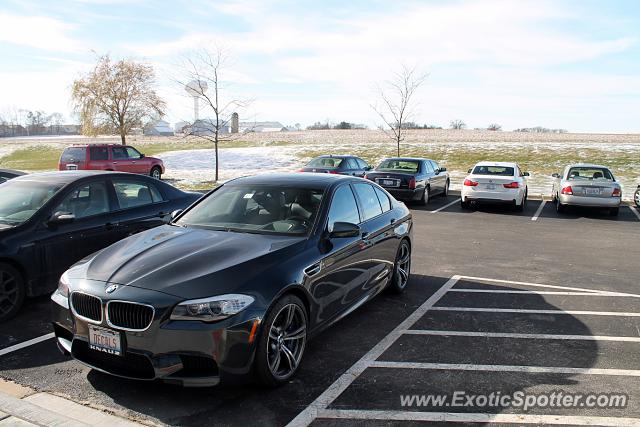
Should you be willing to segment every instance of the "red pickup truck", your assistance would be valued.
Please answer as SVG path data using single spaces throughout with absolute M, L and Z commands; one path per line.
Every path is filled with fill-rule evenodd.
M 76 145 L 68 147 L 64 150 L 60 158 L 58 166 L 59 170 L 105 170 L 135 173 L 149 175 L 159 180 L 165 171 L 162 160 L 151 157 L 147 157 L 131 146 L 107 144 L 86 144 L 84 145 Z

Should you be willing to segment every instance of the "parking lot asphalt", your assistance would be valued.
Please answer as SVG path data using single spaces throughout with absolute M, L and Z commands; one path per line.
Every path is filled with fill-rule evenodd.
M 382 294 L 310 342 L 299 373 L 289 384 L 274 390 L 255 386 L 185 389 L 170 385 L 122 380 L 93 371 L 60 355 L 50 338 L 48 297 L 32 300 L 17 318 L 0 326 L 0 377 L 146 422 L 185 425 L 381 425 L 457 421 L 471 425 L 490 422 L 518 425 L 522 424 L 627 425 L 640 422 L 640 363 L 637 356 L 640 345 L 640 289 L 637 262 L 640 258 L 640 219 L 630 207 L 623 207 L 618 218 L 595 210 L 572 210 L 566 214 L 557 214 L 552 203 L 531 199 L 522 213 L 499 207 L 483 207 L 469 211 L 462 210 L 455 195 L 433 199 L 426 207 L 411 206 L 415 221 L 412 276 L 406 293 L 400 296 Z M 451 394 L 460 389 L 474 395 L 495 392 L 549 393 L 557 389 L 567 393 L 625 393 L 629 400 L 625 408 L 523 408 L 415 406 L 402 406 L 401 395 Z M 20 348 L 20 344 L 41 337 L 42 341 Z

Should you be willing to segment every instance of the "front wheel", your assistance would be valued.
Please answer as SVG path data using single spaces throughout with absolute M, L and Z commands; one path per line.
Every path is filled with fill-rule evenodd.
M 441 195 L 445 198 L 448 197 L 449 193 L 450 181 L 448 180 L 447 179 L 444 190 Z
M 160 180 L 161 178 L 161 168 L 157 166 L 155 166 L 151 169 L 150 174 L 150 176 L 156 179 Z
M 0 323 L 15 316 L 23 305 L 26 294 L 23 277 L 15 268 L 8 264 L 4 263 L 0 263 Z
M 640 187 L 639 187 L 634 194 L 634 200 L 636 207 L 640 208 Z
M 293 295 L 286 295 L 275 303 L 266 317 L 256 351 L 256 375 L 259 382 L 264 385 L 274 387 L 282 384 L 289 380 L 298 370 L 305 348 L 307 336 L 307 315 L 304 305 L 300 299 Z
M 388 288 L 391 292 L 398 294 L 404 292 L 410 276 L 411 258 L 411 249 L 407 240 L 402 240 L 398 249 L 393 271 L 393 276 L 389 285 Z

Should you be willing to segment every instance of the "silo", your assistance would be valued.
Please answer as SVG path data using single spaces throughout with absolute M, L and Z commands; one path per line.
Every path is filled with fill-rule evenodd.
M 238 113 L 234 112 L 232 115 L 231 122 L 231 133 L 238 133 L 239 131 L 239 117 Z

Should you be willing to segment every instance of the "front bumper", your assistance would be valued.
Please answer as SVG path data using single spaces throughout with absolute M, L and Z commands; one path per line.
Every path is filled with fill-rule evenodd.
M 560 203 L 567 205 L 578 206 L 591 207 L 614 208 L 621 206 L 621 197 L 591 197 L 561 194 L 558 196 Z
M 89 322 L 75 316 L 71 309 L 63 306 L 59 301 L 53 301 L 53 325 L 59 349 L 84 364 L 99 371 L 125 378 L 141 380 L 159 380 L 189 386 L 213 386 L 223 382 L 243 382 L 251 377 L 258 328 L 262 315 L 250 308 L 221 322 L 209 323 L 197 321 L 173 321 L 169 319 L 171 311 L 179 300 L 172 296 L 153 291 L 122 287 L 118 292 L 117 301 L 154 302 L 155 314 L 151 324 L 147 330 L 141 332 L 129 331 L 107 325 L 104 320 L 96 325 L 119 333 L 123 354 L 119 356 L 89 349 Z M 108 300 L 103 292 L 91 292 L 103 299 L 103 308 Z M 102 283 L 97 287 L 104 289 L 106 284 Z

